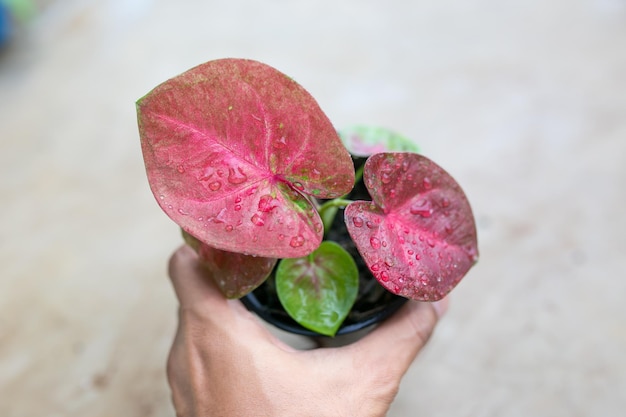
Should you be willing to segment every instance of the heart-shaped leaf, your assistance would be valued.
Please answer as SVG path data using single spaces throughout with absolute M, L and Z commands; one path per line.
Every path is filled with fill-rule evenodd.
M 225 59 L 206 63 L 190 70 L 158 86 L 137 102 L 138 120 L 145 165 L 151 189 L 162 209 L 183 229 L 210 246 L 224 250 L 268 257 L 299 257 L 311 252 L 319 245 L 323 232 L 321 222 L 307 195 L 323 198 L 332 198 L 345 194 L 353 187 L 354 171 L 351 159 L 330 122 L 309 93 L 287 76 L 261 62 L 239 59 Z
M 274 267 L 277 261 L 275 258 L 269 258 L 259 257 L 224 251 L 210 247 L 183 231 L 183 237 L 186 243 L 190 246 L 197 252 L 201 262 L 201 265 L 209 271 L 211 277 L 218 286 L 225 297 L 233 299 L 242 297 L 256 288 L 267 279 Z
M 340 138 L 350 153 L 355 156 L 363 157 L 367 157 L 376 153 L 389 152 L 413 152 L 417 153 L 419 149 L 417 145 L 409 139 L 391 130 L 375 126 L 357 125 L 351 127 L 345 128 L 338 131 Z
M 432 161 L 420 155 L 409 153 L 385 153 L 374 155 L 367 160 L 364 171 L 364 180 L 373 201 L 369 202 L 357 201 L 348 206 L 344 212 L 347 228 L 359 251 L 373 274 L 384 287 L 393 293 L 417 300 L 437 300 L 443 298 L 461 279 L 477 260 L 478 256 L 476 228 L 470 205 L 461 188 L 450 175 Z
M 276 271 L 276 287 L 279 298 L 283 306 L 290 316 L 305 328 L 330 336 L 334 336 L 350 310 L 356 299 L 358 291 L 358 270 L 355 262 L 351 255 L 335 242 L 325 241 L 315 251 L 308 256 L 296 259 L 282 259 Z

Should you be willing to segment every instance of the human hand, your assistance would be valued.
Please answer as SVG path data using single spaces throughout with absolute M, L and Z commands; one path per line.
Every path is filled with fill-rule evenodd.
M 180 304 L 178 329 L 168 360 L 167 372 L 175 409 L 178 417 L 283 417 L 380 417 L 385 415 L 398 390 L 401 379 L 418 353 L 428 340 L 440 315 L 445 311 L 447 302 L 429 303 L 410 302 L 400 311 L 357 342 L 340 348 L 328 348 L 300 351 L 290 347 L 275 337 L 237 300 L 225 299 L 199 262 L 196 254 L 191 248 L 184 246 L 175 252 L 170 260 L 169 273 Z

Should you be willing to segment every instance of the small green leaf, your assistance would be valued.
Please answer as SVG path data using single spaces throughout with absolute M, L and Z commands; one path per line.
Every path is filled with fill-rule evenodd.
M 279 298 L 284 308 L 293 319 L 301 325 L 306 328 L 328 336 L 334 336 L 350 310 L 356 299 L 358 291 L 358 271 L 355 261 L 348 252 L 335 242 L 325 241 L 316 250 L 306 257 L 285 259 L 279 263 L 276 273 L 276 285 Z
M 338 131 L 340 137 L 344 145 L 352 155 L 356 156 L 365 157 L 378 153 L 385 152 L 419 152 L 418 146 L 411 140 L 393 131 L 381 127 L 373 126 L 358 125 L 342 129 Z

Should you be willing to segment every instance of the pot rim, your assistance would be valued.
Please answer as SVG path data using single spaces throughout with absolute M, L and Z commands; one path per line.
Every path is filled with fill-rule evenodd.
M 265 321 L 280 329 L 294 334 L 311 337 L 329 337 L 303 327 L 290 317 L 288 315 L 280 316 L 272 313 L 271 309 L 264 305 L 256 296 L 253 291 L 244 296 L 240 300 L 247 309 L 255 313 Z M 335 336 L 346 335 L 363 329 L 383 321 L 401 308 L 408 300 L 404 297 L 396 296 L 381 310 L 365 317 L 361 320 L 341 325 Z

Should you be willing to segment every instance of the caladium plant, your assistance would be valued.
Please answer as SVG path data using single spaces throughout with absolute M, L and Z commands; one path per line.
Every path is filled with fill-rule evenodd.
M 325 335 L 334 335 L 350 310 L 358 293 L 359 273 L 354 259 L 341 245 L 324 239 L 339 211 L 344 209 L 347 229 L 372 275 L 390 292 L 412 299 L 432 301 L 443 298 L 478 260 L 476 229 L 471 208 L 461 188 L 442 168 L 416 152 L 415 146 L 403 137 L 383 129 L 356 126 L 338 133 L 312 96 L 295 81 L 270 66 L 246 59 L 222 59 L 203 64 L 163 83 L 137 101 L 138 122 L 145 165 L 150 187 L 163 211 L 182 228 L 185 241 L 198 252 L 200 260 L 227 298 L 241 298 L 273 275 L 279 297 L 286 311 L 303 326 Z M 364 181 L 372 201 L 350 201 L 346 197 L 358 181 Z M 370 157 L 355 173 L 353 157 Z

